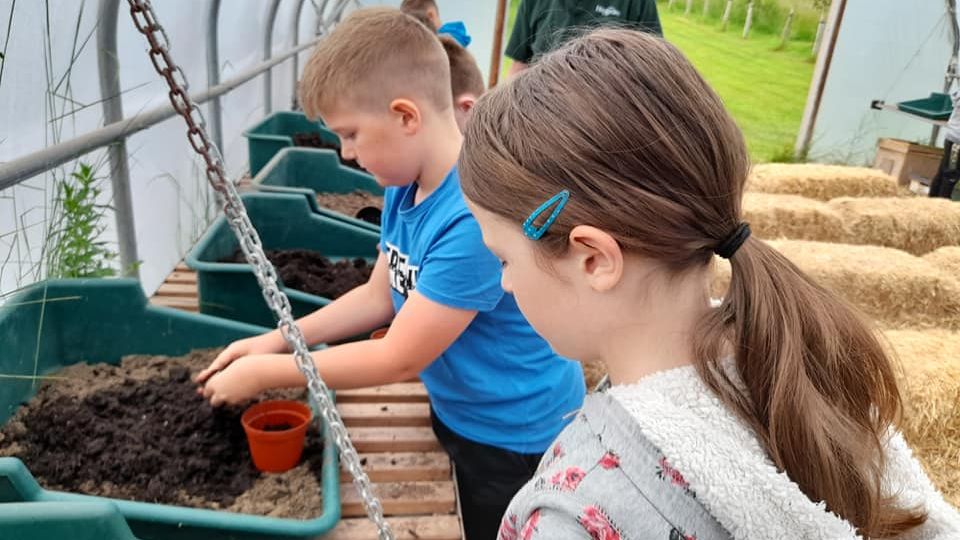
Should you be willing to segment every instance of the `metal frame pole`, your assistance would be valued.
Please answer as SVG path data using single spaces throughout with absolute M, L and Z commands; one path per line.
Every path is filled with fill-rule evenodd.
M 211 0 L 207 17 L 207 68 L 208 88 L 213 88 L 220 83 L 219 71 L 218 20 L 221 0 Z M 222 124 L 221 103 L 219 97 L 215 97 L 210 101 L 209 108 L 211 137 L 216 146 L 223 151 L 222 136 Z
M 350 4 L 352 0 L 340 0 L 340 3 L 334 7 L 334 10 L 331 16 L 329 21 L 327 21 L 324 27 L 324 33 L 328 30 L 334 25 L 341 22 L 343 14 L 345 10 Z
M 299 55 L 293 56 L 292 83 L 292 97 L 291 102 L 293 108 L 296 108 L 298 101 L 299 63 Z M 292 26 L 292 46 L 296 46 L 299 40 L 299 26 L 302 10 L 306 0 L 299 0 L 293 17 Z
M 270 6 L 264 29 L 263 54 L 263 61 L 269 60 L 271 55 L 274 23 L 277 16 L 280 0 L 273 0 Z M 269 114 L 272 110 L 272 70 L 268 69 L 264 74 L 264 115 Z
M 132 117 L 117 121 L 69 140 L 49 146 L 37 151 L 0 164 L 0 190 L 16 185 L 39 173 L 43 172 L 91 151 L 121 140 L 176 115 L 171 105 L 168 103 Z M 317 38 L 285 52 L 266 62 L 260 63 L 213 88 L 210 88 L 191 96 L 196 103 L 202 104 L 213 98 L 227 93 L 239 86 L 259 76 L 269 68 L 284 62 L 295 54 L 313 47 L 320 40 Z
M 315 35 L 319 35 L 323 32 L 325 21 L 325 13 L 328 2 L 328 0 L 320 0 L 319 6 L 313 1 L 314 5 L 317 16 L 316 24 Z
M 136 234 L 131 195 L 128 163 L 125 139 L 121 138 L 113 142 L 108 148 L 113 203 L 117 232 L 122 275 L 139 278 Z M 97 35 L 98 53 L 98 67 L 104 123 L 108 125 L 121 121 L 123 117 L 123 109 L 119 76 L 119 63 L 117 53 L 117 25 L 119 0 L 100 0 L 99 6 Z

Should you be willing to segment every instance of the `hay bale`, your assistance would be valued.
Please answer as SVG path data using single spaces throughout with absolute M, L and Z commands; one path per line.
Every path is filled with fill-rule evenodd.
M 588 392 L 594 391 L 598 385 L 608 373 L 607 367 L 603 361 L 599 360 L 581 360 L 580 362 L 582 366 L 586 388 Z
M 796 240 L 781 240 L 768 242 L 816 281 L 839 295 L 881 324 L 895 328 L 928 328 L 933 327 L 960 328 L 960 281 L 947 276 L 920 258 L 891 248 L 826 243 Z M 725 262 L 718 267 L 711 285 L 713 297 L 725 294 L 730 277 L 729 268 Z
M 895 178 L 876 169 L 816 164 L 760 164 L 753 167 L 746 186 L 748 191 L 797 195 L 824 201 L 840 197 L 894 197 L 900 193 Z
M 960 280 L 960 246 L 948 246 L 937 249 L 922 258 L 942 272 L 954 277 L 955 279 Z
M 827 241 L 840 241 L 847 236 L 843 228 L 843 223 L 839 215 L 824 202 L 795 195 L 756 193 L 744 193 L 743 204 L 744 220 L 750 223 L 751 229 L 760 239 L 778 239 L 782 238 Z
M 960 204 L 941 198 L 851 198 L 845 197 L 832 200 L 827 203 L 841 218 L 848 236 L 844 243 L 876 245 L 895 248 L 917 255 L 923 255 L 943 246 L 960 244 Z
M 886 332 L 886 338 L 902 364 L 901 389 L 904 405 L 902 428 L 905 438 L 933 481 L 952 505 L 960 506 L 960 333 L 938 330 L 918 331 L 900 330 Z

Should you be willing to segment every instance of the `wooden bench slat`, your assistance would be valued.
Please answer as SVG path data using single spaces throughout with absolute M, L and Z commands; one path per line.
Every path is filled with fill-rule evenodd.
M 397 383 L 388 385 L 367 388 L 337 391 L 337 403 L 396 403 L 427 402 L 427 392 L 422 383 Z
M 196 312 L 199 311 L 199 303 L 197 298 L 174 297 L 166 296 L 155 296 L 149 300 L 151 304 L 161 306 Z
M 197 280 L 197 274 L 192 271 L 187 272 L 175 271 L 169 275 L 165 281 L 165 283 L 172 284 L 177 284 L 192 285 L 196 286 Z
M 396 426 L 414 427 L 419 426 L 431 426 L 429 403 L 348 403 L 339 402 L 338 408 L 346 425 L 359 427 Z
M 348 427 L 348 433 L 358 451 L 362 453 L 393 452 L 426 452 L 443 450 L 430 427 Z
M 456 497 L 453 481 L 444 482 L 395 482 L 374 484 L 374 491 L 382 504 L 385 515 L 407 515 L 448 514 L 456 511 Z M 344 517 L 359 517 L 367 515 L 360 497 L 352 484 L 342 484 L 341 489 L 341 512 Z
M 442 452 L 419 452 L 411 453 L 389 452 L 383 453 L 361 454 L 361 461 L 364 470 L 373 482 L 432 481 L 449 481 L 452 477 L 450 461 L 446 454 Z M 353 480 L 348 471 L 341 469 L 341 482 L 348 484 Z
M 461 540 L 460 519 L 455 515 L 438 515 L 434 516 L 396 517 L 387 520 L 397 540 Z M 347 518 L 340 521 L 335 529 L 323 539 L 328 540 L 378 540 L 378 535 L 376 527 L 368 518 Z
M 196 298 L 198 293 L 196 285 L 186 284 L 164 283 L 157 290 L 156 296 L 179 297 L 191 297 Z

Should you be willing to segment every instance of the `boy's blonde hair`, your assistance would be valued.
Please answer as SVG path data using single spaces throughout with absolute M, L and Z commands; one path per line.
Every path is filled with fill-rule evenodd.
M 451 37 L 446 35 L 440 35 L 440 40 L 448 57 L 450 72 L 452 94 L 454 98 L 466 94 L 471 94 L 477 97 L 481 96 L 485 90 L 485 86 L 481 72 L 473 55 Z
M 435 0 L 403 0 L 400 6 L 400 10 L 406 13 L 420 12 L 424 13 L 431 9 L 438 11 L 438 7 Z
M 450 71 L 446 54 L 437 37 L 415 19 L 394 8 L 376 7 L 356 11 L 335 27 L 333 31 L 318 44 L 305 67 L 299 89 L 300 99 L 304 111 L 311 119 L 320 116 L 320 112 L 345 103 L 350 106 L 374 110 L 385 109 L 391 101 L 401 97 L 428 104 L 440 112 L 453 106 L 450 89 Z

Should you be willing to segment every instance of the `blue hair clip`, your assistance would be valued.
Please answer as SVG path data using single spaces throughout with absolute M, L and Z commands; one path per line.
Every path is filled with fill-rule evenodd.
M 568 190 L 562 190 L 533 211 L 523 224 L 523 231 L 526 236 L 533 240 L 539 240 L 548 230 L 555 221 L 566 204 L 569 200 L 570 194 Z M 554 207 L 551 213 L 540 227 L 535 228 L 534 223 L 538 217 L 551 207 Z

